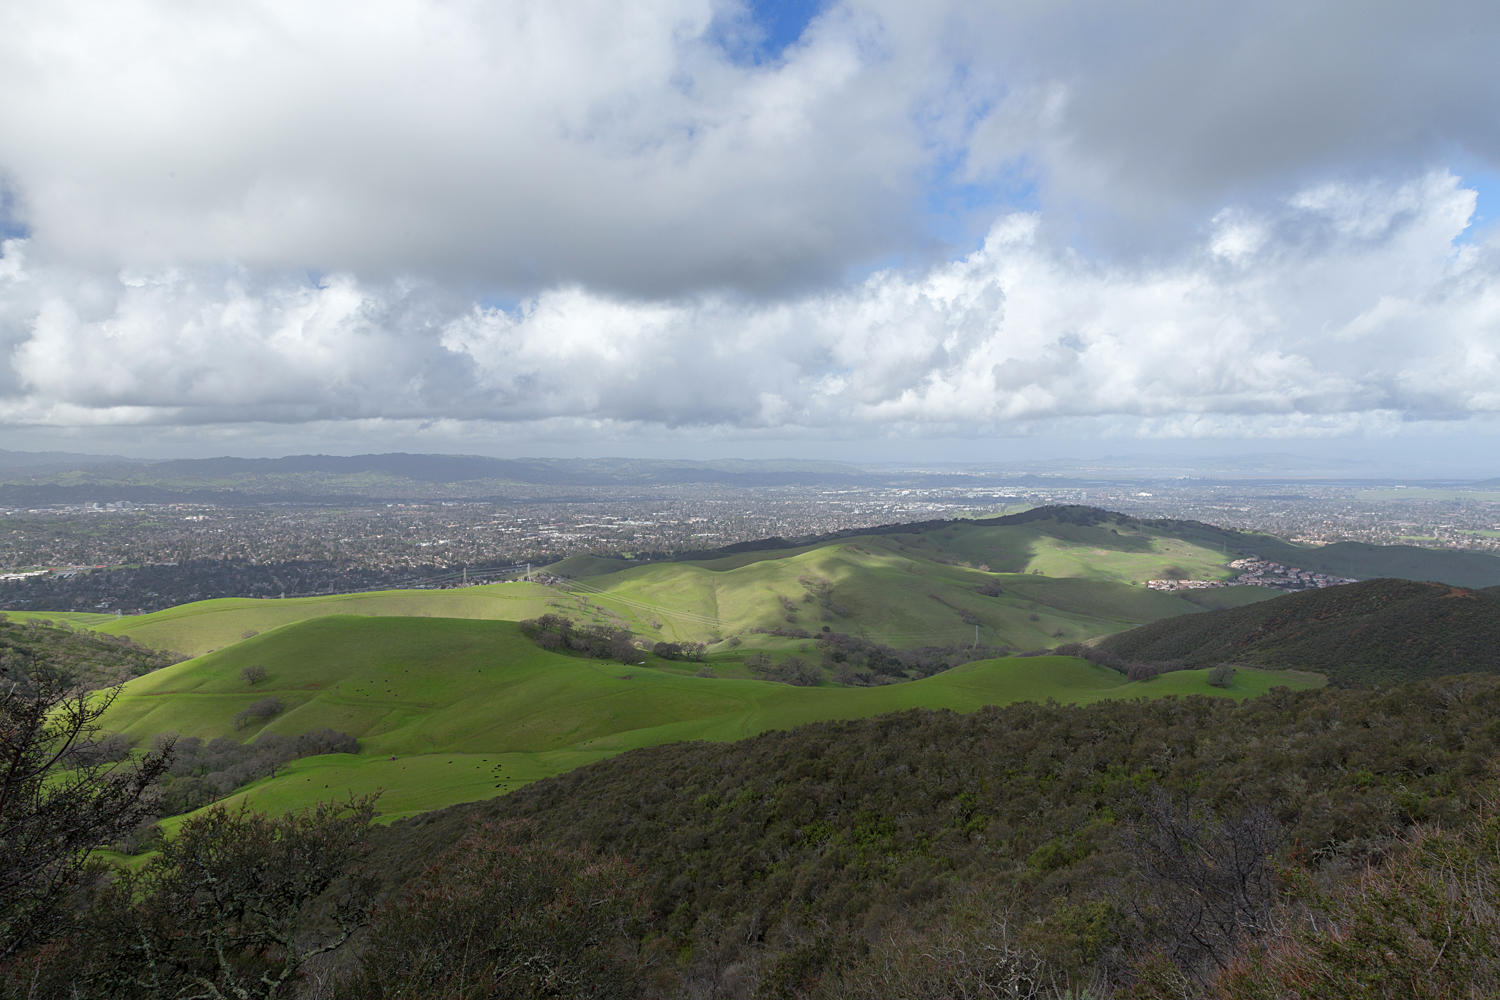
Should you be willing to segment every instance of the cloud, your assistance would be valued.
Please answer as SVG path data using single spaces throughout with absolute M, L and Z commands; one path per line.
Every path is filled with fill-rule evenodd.
M 851 11 L 832 11 L 774 66 L 738 66 L 714 40 L 715 4 L 703 1 L 457 4 L 423 0 L 344 0 L 187 6 L 150 0 L 61 0 L 42 6 L 8 5 L 0 16 L 0 169 L 9 180 L 39 256 L 106 266 L 198 265 L 229 260 L 253 270 L 339 270 L 374 276 L 409 273 L 515 291 L 571 282 L 642 296 L 715 286 L 766 291 L 836 278 L 848 263 L 883 253 L 916 223 L 909 204 L 922 162 L 921 137 L 898 90 L 907 80 L 868 77 L 879 25 Z
M 456 286 L 522 294 L 570 284 L 631 297 L 672 297 L 724 289 L 775 297 L 833 285 L 877 259 L 941 257 L 928 210 L 959 192 L 981 220 L 1002 210 L 1019 180 L 1042 201 L 1045 231 L 1120 252 L 1176 250 L 1204 216 L 1229 202 L 1273 201 L 1317 181 L 1416 174 L 1460 156 L 1500 165 L 1500 80 L 1490 67 L 1500 8 L 1457 2 L 1404 6 L 1336 0 L 1252 4 L 1039 2 L 848 0 L 829 4 L 776 60 L 748 65 L 720 42 L 748 9 L 734 0 L 468 4 L 423 0 L 281 0 L 185 6 L 165 0 L 58 0 L 0 7 L 0 172 L 37 257 L 93 268 L 236 265 L 255 271 L 343 271 L 376 281 L 406 273 Z
M 867 437 L 1016 434 L 1048 427 L 1172 437 L 1387 434 L 1416 422 L 1488 421 L 1500 409 L 1495 240 L 1468 229 L 1476 200 L 1455 175 L 1500 168 L 1500 79 L 1490 67 L 1500 8 L 1446 1 L 1413 8 L 1338 0 L 1237 4 L 842 0 L 823 5 L 793 45 L 745 57 L 759 32 L 742 0 L 472 4 L 433 0 L 260 0 L 234 5 L 59 0 L 0 6 L 0 234 L 14 234 L 0 261 L 0 423 L 9 427 L 296 428 L 500 428 L 562 438 L 624 431 L 667 435 Z
M 348 275 L 259 277 L 235 267 L 126 271 L 111 280 L 34 268 L 19 240 L 7 244 L 0 265 L 0 326 L 10 338 L 11 392 L 0 399 L 0 421 L 47 426 L 125 423 L 217 425 L 265 421 L 464 421 L 516 427 L 599 425 L 697 429 L 713 433 L 814 432 L 825 435 L 1018 433 L 1052 422 L 1129 422 L 1157 436 L 1295 436 L 1380 432 L 1413 420 L 1461 420 L 1500 413 L 1500 245 L 1459 243 L 1476 200 L 1450 173 L 1433 173 L 1403 183 L 1325 184 L 1297 193 L 1273 210 L 1234 209 L 1217 212 L 1197 246 L 1175 263 L 1160 265 L 1099 263 L 1041 241 L 1035 214 L 1004 215 L 978 252 L 915 274 L 884 270 L 856 285 L 771 303 L 722 293 L 641 302 L 572 286 L 545 291 L 508 310 L 479 307 L 429 282 L 367 282 Z

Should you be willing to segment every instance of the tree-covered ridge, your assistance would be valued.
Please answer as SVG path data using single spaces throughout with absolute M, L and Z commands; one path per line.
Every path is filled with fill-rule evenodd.
M 1274 601 L 1162 620 L 1102 639 L 1097 646 L 1129 660 L 1182 660 L 1192 667 L 1207 667 L 1223 662 L 1271 668 L 1295 668 L 1323 673 L 1337 686 L 1393 683 L 1470 671 L 1500 672 L 1500 602 L 1494 589 L 1477 591 L 1440 584 L 1384 579 L 1283 596 Z
M 8 686 L 12 682 L 29 689 L 31 679 L 44 667 L 67 677 L 74 683 L 90 688 L 104 688 L 181 661 L 183 657 L 173 653 L 150 649 L 123 637 L 75 629 L 65 622 L 53 624 L 44 620 L 8 621 L 0 612 L 0 676 Z
M 651 930 L 689 959 L 683 975 L 728 980 L 753 968 L 763 991 L 779 976 L 792 986 L 855 974 L 870 952 L 860 941 L 952 918 L 960 899 L 979 891 L 992 911 L 1007 913 L 1010 942 L 1076 984 L 1122 977 L 1141 950 L 1174 934 L 1171 899 L 1141 866 L 1150 824 L 1197 829 L 1210 856 L 1240 824 L 1256 825 L 1279 862 L 1301 864 L 1316 879 L 1336 878 L 1378 857 L 1414 823 L 1464 824 L 1500 742 L 1500 678 L 1468 676 L 1426 681 L 1383 694 L 1332 689 L 1276 693 L 1241 705 L 1201 697 L 1080 707 L 1026 703 L 963 715 L 925 710 L 769 733 L 735 744 L 677 744 L 636 751 L 531 785 L 506 797 L 393 824 L 376 846 L 388 872 L 412 872 L 477 819 L 526 821 L 543 841 L 621 855 L 643 870 L 657 923 Z

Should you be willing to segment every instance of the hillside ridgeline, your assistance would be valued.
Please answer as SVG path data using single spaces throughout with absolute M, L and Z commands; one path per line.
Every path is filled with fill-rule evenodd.
M 1222 663 L 1277 669 L 1293 668 L 1323 673 L 1336 686 L 1379 685 L 1474 671 L 1500 673 L 1500 588 L 1472 590 L 1435 583 L 1382 579 L 1292 594 L 1275 601 L 1161 620 L 1101 639 L 1095 646 L 1125 659 L 1151 661 L 1180 660 L 1193 667 L 1209 667 Z

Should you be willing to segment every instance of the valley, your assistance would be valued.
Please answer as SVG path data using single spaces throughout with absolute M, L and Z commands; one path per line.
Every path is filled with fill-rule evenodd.
M 718 677 L 695 676 L 685 666 L 643 654 L 644 666 L 561 655 L 538 648 L 511 622 L 405 617 L 365 618 L 339 614 L 290 625 L 130 681 L 100 723 L 144 746 L 158 733 L 250 740 L 263 731 L 294 735 L 328 727 L 358 738 L 361 754 L 306 758 L 237 794 L 264 809 L 302 808 L 336 793 L 382 791 L 381 812 L 388 818 L 501 793 L 625 750 L 685 740 L 733 741 L 766 731 L 837 719 L 861 718 L 916 708 L 963 711 L 1026 700 L 1087 704 L 1101 700 L 1197 694 L 1242 698 L 1258 696 L 1277 683 L 1299 688 L 1322 683 L 1315 675 L 1242 670 L 1231 688 L 1210 688 L 1205 670 L 1179 672 L 1144 682 L 1131 682 L 1117 672 L 1070 657 L 1003 658 L 966 663 L 930 677 L 873 688 L 800 687 L 749 678 L 738 654 L 716 654 L 705 661 Z M 237 728 L 235 714 L 270 696 L 285 705 L 269 722 Z M 265 667 L 267 679 L 250 685 L 242 674 L 252 664 Z

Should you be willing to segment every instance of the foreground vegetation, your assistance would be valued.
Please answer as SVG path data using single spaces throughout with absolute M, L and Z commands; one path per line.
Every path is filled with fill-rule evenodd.
M 1280 998 L 1315 983 L 1317 997 L 1483 996 L 1498 951 L 1492 878 L 1500 823 L 1492 807 L 1500 678 L 1460 675 L 1382 691 L 1279 689 L 1246 702 L 1197 696 L 1078 706 L 1025 703 L 962 714 L 924 709 L 765 733 L 736 743 L 681 743 L 634 750 L 497 798 L 370 828 L 367 802 L 275 819 L 216 809 L 192 818 L 142 873 L 101 886 L 75 915 L 4 963 L 0 981 L 11 996 L 383 996 L 1068 997 Z

